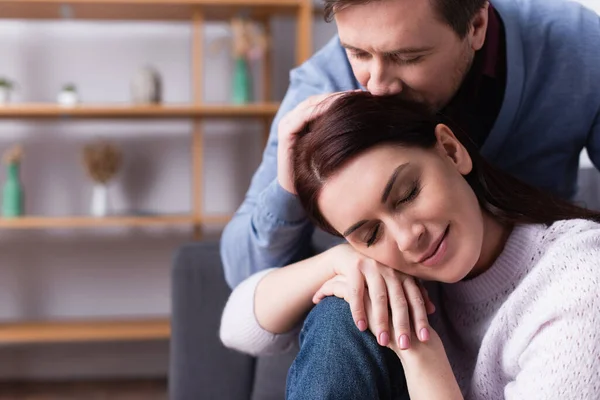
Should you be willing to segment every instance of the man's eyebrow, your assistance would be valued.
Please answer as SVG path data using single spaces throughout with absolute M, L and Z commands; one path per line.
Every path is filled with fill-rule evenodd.
M 390 194 L 396 180 L 398 176 L 410 163 L 406 163 L 398 166 L 394 171 L 390 177 L 384 189 L 381 200 L 382 204 L 386 202 Z M 367 220 L 362 220 L 349 227 L 345 232 L 344 230 L 343 236 L 346 237 L 348 236 L 368 222 Z
M 434 48 L 430 46 L 424 46 L 422 47 L 413 47 L 401 48 L 396 50 L 390 51 L 383 53 L 386 55 L 398 55 L 405 54 L 407 55 L 419 53 L 423 53 L 429 51 Z M 341 46 L 349 50 L 356 52 L 366 52 L 366 51 L 351 45 L 341 42 Z
M 399 174 L 403 169 L 409 165 L 409 163 L 404 163 L 406 164 L 402 164 L 396 168 L 390 177 L 386 185 L 382 194 L 381 201 L 381 203 L 386 203 L 387 200 L 390 194 L 394 184 Z

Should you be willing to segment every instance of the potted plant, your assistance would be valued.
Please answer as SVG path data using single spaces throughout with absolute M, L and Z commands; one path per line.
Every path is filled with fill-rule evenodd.
M 120 150 L 116 145 L 101 141 L 85 145 L 83 152 L 83 160 L 88 175 L 93 182 L 92 198 L 91 205 L 91 215 L 98 217 L 103 217 L 108 215 L 110 210 L 108 191 L 108 183 L 113 179 L 120 169 L 122 162 L 122 154 Z
M 0 78 L 0 104 L 6 104 L 10 102 L 10 95 L 15 86 L 15 83 L 6 78 Z
M 57 101 L 60 105 L 67 106 L 73 106 L 79 103 L 79 97 L 76 86 L 70 83 L 63 86 L 57 97 Z
M 220 51 L 224 44 L 229 44 L 231 49 L 231 56 L 234 62 L 234 70 L 232 82 L 232 102 L 235 104 L 246 104 L 253 100 L 251 75 L 250 70 L 250 62 L 257 61 L 263 57 L 266 50 L 269 46 L 268 39 L 264 33 L 260 29 L 259 25 L 243 17 L 236 17 L 231 20 L 231 36 L 215 40 L 212 45 L 213 52 Z

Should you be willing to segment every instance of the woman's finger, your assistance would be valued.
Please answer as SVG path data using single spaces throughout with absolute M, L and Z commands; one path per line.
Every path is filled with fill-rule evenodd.
M 409 277 L 404 280 L 402 285 L 408 301 L 411 313 L 412 319 L 411 323 L 414 328 L 416 336 L 420 341 L 424 342 L 429 340 L 429 324 L 424 300 L 421 291 L 413 278 Z
M 335 277 L 329 280 L 322 285 L 317 291 L 314 296 L 312 300 L 314 304 L 318 304 L 324 297 L 334 296 L 342 299 L 346 299 L 347 289 L 345 279 L 342 275 L 336 275 Z
M 375 322 L 375 326 L 370 326 L 371 331 L 373 332 L 377 339 L 379 344 L 386 347 L 389 343 L 390 338 L 389 333 L 389 305 L 388 294 L 386 284 L 384 279 L 376 268 L 369 268 L 365 273 L 366 282 L 369 295 L 372 305 L 373 321 Z
M 434 305 L 429 296 L 429 294 L 427 290 L 421 283 L 417 283 L 419 289 L 425 302 L 425 305 L 428 316 L 429 315 L 434 313 L 436 309 L 435 305 Z
M 386 277 L 386 281 L 389 297 L 389 302 L 391 310 L 393 328 L 395 337 L 394 338 L 397 342 L 398 347 L 402 350 L 410 348 L 411 326 L 410 315 L 408 301 L 400 278 L 394 275 L 391 275 Z
M 349 303 L 353 319 L 356 325 L 360 331 L 365 331 L 368 326 L 364 303 L 365 281 L 364 277 L 358 268 L 352 270 L 346 275 L 347 291 L 347 302 Z

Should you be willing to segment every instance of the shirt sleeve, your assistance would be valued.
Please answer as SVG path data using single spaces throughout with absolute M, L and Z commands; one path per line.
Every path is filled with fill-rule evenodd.
M 275 269 L 268 269 L 255 274 L 236 287 L 230 295 L 222 315 L 220 330 L 220 339 L 226 347 L 255 356 L 271 355 L 286 352 L 298 345 L 298 337 L 302 324 L 287 333 L 281 334 L 274 334 L 262 328 L 255 317 L 254 306 L 254 298 L 257 286 L 261 279 Z

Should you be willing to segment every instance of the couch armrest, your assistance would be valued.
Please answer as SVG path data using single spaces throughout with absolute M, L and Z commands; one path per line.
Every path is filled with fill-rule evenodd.
M 225 280 L 220 259 L 218 242 L 188 244 L 179 249 L 174 258 L 174 265 L 172 271 L 172 303 L 169 384 L 169 399 L 174 400 L 187 400 L 210 399 L 246 400 L 250 398 L 254 376 L 254 358 L 226 349 L 221 343 L 218 334 L 221 314 L 230 292 Z

